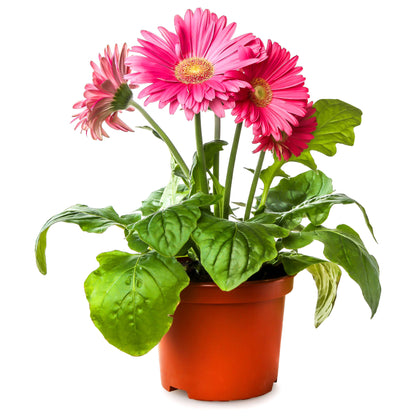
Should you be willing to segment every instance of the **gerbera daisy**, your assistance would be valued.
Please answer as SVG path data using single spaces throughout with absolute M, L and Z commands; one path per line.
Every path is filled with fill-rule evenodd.
M 284 133 L 278 132 L 267 135 L 259 135 L 254 138 L 253 143 L 260 145 L 253 151 L 256 152 L 269 150 L 275 152 L 276 156 L 281 160 L 282 158 L 287 161 L 293 155 L 297 157 L 308 147 L 308 143 L 313 139 L 313 133 L 316 129 L 317 125 L 316 117 L 312 116 L 317 110 L 311 106 L 314 104 L 310 102 L 307 107 L 305 116 L 298 119 L 298 126 L 292 128 L 292 134 L 288 135 Z
M 162 38 L 146 31 L 141 32 L 144 39 L 138 39 L 141 46 L 132 47 L 132 51 L 142 55 L 127 58 L 127 63 L 133 72 L 127 78 L 138 84 L 146 83 L 150 84 L 140 92 L 139 98 L 147 97 L 145 104 L 158 101 L 161 108 L 170 103 L 170 113 L 173 114 L 180 105 L 189 121 L 194 115 L 209 108 L 220 117 L 224 117 L 224 105 L 230 108 L 229 98 L 231 92 L 236 92 L 242 87 L 249 86 L 245 81 L 238 79 L 228 79 L 224 75 L 227 71 L 237 70 L 266 58 L 265 53 L 260 41 L 250 33 L 232 39 L 236 27 L 235 23 L 227 25 L 227 19 L 223 16 L 219 18 L 208 10 L 197 9 L 194 13 L 188 9 L 183 20 L 179 15 L 175 17 L 175 34 L 163 28 L 159 28 Z
M 133 131 L 118 116 L 118 112 L 127 108 L 132 95 L 130 87 L 134 89 L 135 85 L 128 86 L 127 82 L 124 78 L 129 71 L 128 67 L 124 64 L 127 56 L 127 45 L 124 44 L 120 54 L 116 44 L 113 53 L 108 45 L 104 52 L 104 56 L 99 55 L 99 65 L 91 62 L 93 70 L 93 77 L 92 84 L 86 84 L 84 95 L 85 99 L 76 103 L 73 108 L 82 110 L 80 114 L 75 115 L 73 121 L 79 120 L 75 128 L 80 126 L 82 130 L 86 132 L 90 131 L 92 138 L 100 140 L 108 135 L 103 127 L 104 120 L 112 129 L 124 131 Z
M 306 107 L 308 96 L 308 90 L 304 85 L 305 78 L 298 74 L 303 68 L 296 66 L 298 57 L 291 58 L 289 53 L 278 44 L 269 40 L 266 51 L 268 56 L 266 60 L 247 67 L 240 71 L 232 71 L 226 74 L 232 78 L 238 78 L 249 83 L 251 87 L 240 90 L 235 96 L 235 106 L 231 113 L 236 116 L 236 124 L 245 121 L 246 128 L 253 125 L 254 135 L 269 135 L 273 132 L 282 131 L 288 135 L 292 135 L 292 126 L 298 125 L 298 117 L 303 117 L 306 112 Z

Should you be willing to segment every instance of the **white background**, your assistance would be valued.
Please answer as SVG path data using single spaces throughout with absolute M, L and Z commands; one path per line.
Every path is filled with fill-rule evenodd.
M 1 63 L 0 115 L 1 201 L 0 374 L 0 414 L 5 415 L 139 415 L 166 411 L 186 415 L 197 414 L 336 415 L 416 414 L 413 396 L 415 384 L 415 313 L 414 226 L 415 84 L 415 31 L 412 1 L 246 1 L 101 1 L 73 0 L 69 2 L 17 0 L 2 6 L 0 21 Z M 59 224 L 50 229 L 47 252 L 49 272 L 45 278 L 36 270 L 33 248 L 38 230 L 49 217 L 78 202 L 97 207 L 112 205 L 121 214 L 134 210 L 151 191 L 165 185 L 169 175 L 169 158 L 165 147 L 148 132 L 124 133 L 107 130 L 111 137 L 99 143 L 72 130 L 72 104 L 82 98 L 83 87 L 91 78 L 90 60 L 95 60 L 107 44 L 134 44 L 142 29 L 156 32 L 158 25 L 173 30 L 173 16 L 201 5 L 238 23 L 237 34 L 252 32 L 265 41 L 270 38 L 300 57 L 312 99 L 339 98 L 363 110 L 363 124 L 356 131 L 355 147 L 341 147 L 334 158 L 316 156 L 320 168 L 334 181 L 335 188 L 362 203 L 367 209 L 379 243 L 372 241 L 357 207 L 334 207 L 328 226 L 344 222 L 356 229 L 380 263 L 383 292 L 378 313 L 373 320 L 357 285 L 345 273 L 340 284 L 337 302 L 331 317 L 316 330 L 312 323 L 317 291 L 308 272 L 298 274 L 293 292 L 287 297 L 279 379 L 271 394 L 247 401 L 224 403 L 208 403 L 189 400 L 183 392 L 168 393 L 160 387 L 157 348 L 142 358 L 133 358 L 108 345 L 89 319 L 88 305 L 83 292 L 83 281 L 97 266 L 95 256 L 101 252 L 126 248 L 121 231 L 117 229 L 98 235 L 82 233 L 76 225 Z M 173 139 L 189 164 L 193 151 L 193 127 L 179 111 L 174 117 L 154 105 L 147 108 Z M 250 176 L 242 167 L 254 167 L 250 134 L 248 129 L 243 135 L 232 199 L 238 201 L 246 198 Z M 208 114 L 203 117 L 206 141 L 212 139 L 212 119 Z M 146 124 L 136 112 L 123 117 L 130 126 Z M 230 116 L 224 123 L 224 140 L 231 140 L 233 121 Z

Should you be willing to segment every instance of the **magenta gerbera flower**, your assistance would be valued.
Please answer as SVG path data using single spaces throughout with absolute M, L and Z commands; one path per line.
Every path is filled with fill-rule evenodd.
M 231 94 L 248 85 L 243 79 L 228 79 L 224 75 L 227 71 L 240 69 L 265 58 L 265 53 L 260 41 L 250 33 L 232 39 L 236 27 L 235 23 L 227 25 L 227 19 L 223 16 L 219 18 L 208 10 L 197 9 L 194 13 L 188 9 L 183 20 L 179 15 L 175 17 L 175 34 L 163 28 L 159 28 L 162 38 L 146 31 L 141 32 L 144 39 L 138 39 L 141 46 L 134 46 L 131 50 L 141 55 L 127 58 L 127 63 L 133 71 L 127 78 L 138 84 L 150 84 L 140 92 L 139 98 L 147 97 L 145 104 L 158 101 L 161 108 L 168 104 L 172 115 L 180 105 L 185 112 L 187 119 L 192 119 L 194 115 L 209 108 L 218 116 L 224 117 L 224 108 L 232 107 L 229 99 Z
M 253 125 L 254 135 L 269 135 L 275 132 L 282 131 L 288 135 L 292 135 L 292 126 L 298 125 L 298 117 L 303 117 L 306 112 L 306 107 L 308 96 L 308 90 L 304 85 L 305 78 L 298 74 L 303 68 L 296 66 L 298 57 L 291 58 L 289 53 L 278 44 L 269 40 L 266 51 L 268 56 L 266 60 L 247 67 L 240 71 L 233 71 L 227 74 L 232 78 L 237 78 L 249 83 L 251 87 L 242 89 L 235 95 L 235 106 L 231 113 L 236 116 L 236 124 L 245 121 L 246 128 Z
M 79 120 L 75 128 L 79 127 L 86 132 L 90 131 L 92 138 L 101 140 L 105 137 L 109 137 L 103 127 L 104 120 L 112 129 L 124 131 L 133 131 L 118 116 L 119 111 L 128 108 L 132 93 L 130 89 L 135 87 L 135 85 L 128 86 L 124 77 L 130 71 L 125 62 L 128 53 L 126 44 L 124 44 L 120 54 L 116 44 L 113 53 L 108 45 L 104 52 L 104 56 L 99 55 L 99 65 L 91 62 L 93 70 L 93 78 L 92 83 L 86 84 L 84 95 L 85 99 L 76 103 L 73 108 L 82 110 L 79 114 L 75 115 L 73 121 Z
M 316 129 L 317 125 L 316 117 L 312 116 L 317 110 L 311 106 L 314 104 L 311 102 L 307 105 L 305 116 L 298 119 L 298 125 L 292 128 L 292 134 L 288 135 L 284 133 L 279 132 L 268 135 L 263 135 L 255 136 L 253 143 L 260 145 L 254 150 L 254 152 L 270 150 L 270 151 L 275 152 L 276 156 L 281 160 L 282 158 L 287 161 L 293 155 L 297 157 L 307 148 L 309 143 L 313 138 L 313 133 Z

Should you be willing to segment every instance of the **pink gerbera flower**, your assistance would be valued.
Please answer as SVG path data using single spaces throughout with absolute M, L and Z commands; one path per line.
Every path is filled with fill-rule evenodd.
M 242 87 L 248 86 L 247 82 L 239 79 L 228 79 L 224 75 L 227 71 L 236 70 L 265 58 L 265 53 L 260 41 L 250 33 L 232 39 L 236 27 L 235 23 L 227 25 L 227 19 L 223 16 L 219 18 L 208 10 L 198 8 L 194 13 L 189 9 L 183 18 L 175 16 L 175 25 L 176 33 L 169 32 L 164 28 L 159 28 L 162 38 L 146 31 L 141 32 L 144 39 L 138 39 L 141 46 L 134 46 L 131 50 L 138 53 L 142 56 L 131 56 L 126 60 L 133 72 L 127 77 L 135 83 L 145 83 L 150 84 L 140 92 L 139 98 L 147 97 L 145 104 L 158 101 L 161 108 L 170 103 L 170 113 L 173 114 L 180 105 L 189 121 L 194 115 L 209 108 L 220 117 L 224 117 L 224 104 L 227 108 L 232 105 L 228 102 L 231 92 L 236 92 Z
M 316 129 L 317 125 L 316 117 L 312 117 L 316 110 L 316 109 L 312 107 L 313 102 L 310 102 L 307 107 L 305 116 L 298 119 L 298 126 L 292 128 L 292 135 L 283 134 L 279 132 L 268 135 L 259 135 L 254 138 L 253 143 L 260 145 L 254 150 L 254 152 L 270 150 L 275 152 L 276 156 L 281 160 L 282 158 L 287 161 L 293 155 L 297 157 L 307 148 L 309 143 L 313 138 L 313 133 Z
M 124 131 L 133 131 L 118 116 L 118 112 L 128 108 L 132 93 L 124 77 L 130 71 L 125 64 L 125 60 L 127 56 L 127 46 L 124 44 L 120 54 L 116 44 L 113 53 L 108 45 L 104 52 L 104 56 L 99 55 L 99 65 L 91 62 L 93 70 L 93 78 L 92 83 L 86 85 L 84 95 L 85 99 L 76 103 L 73 108 L 82 110 L 80 114 L 75 115 L 73 121 L 79 120 L 75 128 L 81 127 L 82 130 L 86 132 L 90 131 L 92 138 L 100 140 L 104 137 L 109 137 L 103 127 L 104 120 L 112 129 Z M 136 86 L 130 85 L 131 89 Z
M 303 69 L 296 66 L 298 57 L 291 58 L 289 53 L 278 44 L 269 40 L 266 51 L 269 58 L 259 63 L 254 64 L 245 68 L 241 71 L 233 71 L 227 74 L 232 78 L 238 78 L 249 83 L 251 87 L 240 90 L 235 96 L 235 106 L 231 113 L 236 116 L 236 124 L 245 121 L 246 128 L 253 125 L 254 135 L 269 135 L 273 132 L 282 131 L 288 135 L 292 135 L 292 126 L 298 125 L 298 117 L 304 116 L 306 112 L 305 107 L 309 96 L 308 90 L 304 85 L 304 77 L 298 74 Z

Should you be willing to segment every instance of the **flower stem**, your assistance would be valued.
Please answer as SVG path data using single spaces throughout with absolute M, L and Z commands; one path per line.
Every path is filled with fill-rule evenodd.
M 208 194 L 209 192 L 208 187 L 208 183 L 206 173 L 206 163 L 203 143 L 202 134 L 201 122 L 200 113 L 195 114 L 195 134 L 197 150 L 197 156 L 199 164 L 199 174 L 201 190 L 203 193 Z
M 217 116 L 215 114 L 215 116 L 214 140 L 220 140 L 221 134 L 221 119 Z M 214 157 L 213 166 L 213 175 L 219 182 L 219 152 L 217 152 Z M 218 217 L 220 217 L 220 201 L 218 201 L 214 206 L 214 215 Z M 213 188 L 213 193 L 215 194 L 217 193 L 214 186 Z
M 283 176 L 278 173 L 281 169 L 281 167 L 286 163 L 284 160 L 278 161 L 276 159 L 273 165 L 273 174 L 269 179 L 264 182 L 264 188 L 262 193 L 260 202 L 257 209 L 261 209 L 265 205 L 271 185 L 272 181 L 275 176 Z
M 230 154 L 228 167 L 227 171 L 225 187 L 223 201 L 223 218 L 228 219 L 230 209 L 229 209 L 231 189 L 232 182 L 235 163 L 238 146 L 242 128 L 242 123 L 238 123 L 236 127 L 231 152 Z
M 215 116 L 215 123 L 214 136 L 214 140 L 220 140 L 221 134 L 221 119 L 217 116 Z M 218 151 L 215 155 L 214 159 L 213 168 L 213 173 L 215 177 L 219 180 L 219 153 Z
M 258 161 L 252 182 L 245 210 L 244 221 L 246 221 L 249 219 L 256 189 L 257 187 L 258 180 L 260 176 L 261 171 L 265 155 L 265 151 L 261 151 L 259 157 Z
M 150 124 L 159 135 L 168 147 L 174 159 L 181 169 L 184 176 L 187 180 L 189 186 L 189 179 L 190 173 L 188 168 L 186 164 L 176 148 L 172 142 L 166 134 L 161 128 L 142 107 L 137 103 L 133 100 L 130 100 L 130 104 L 138 110 Z

